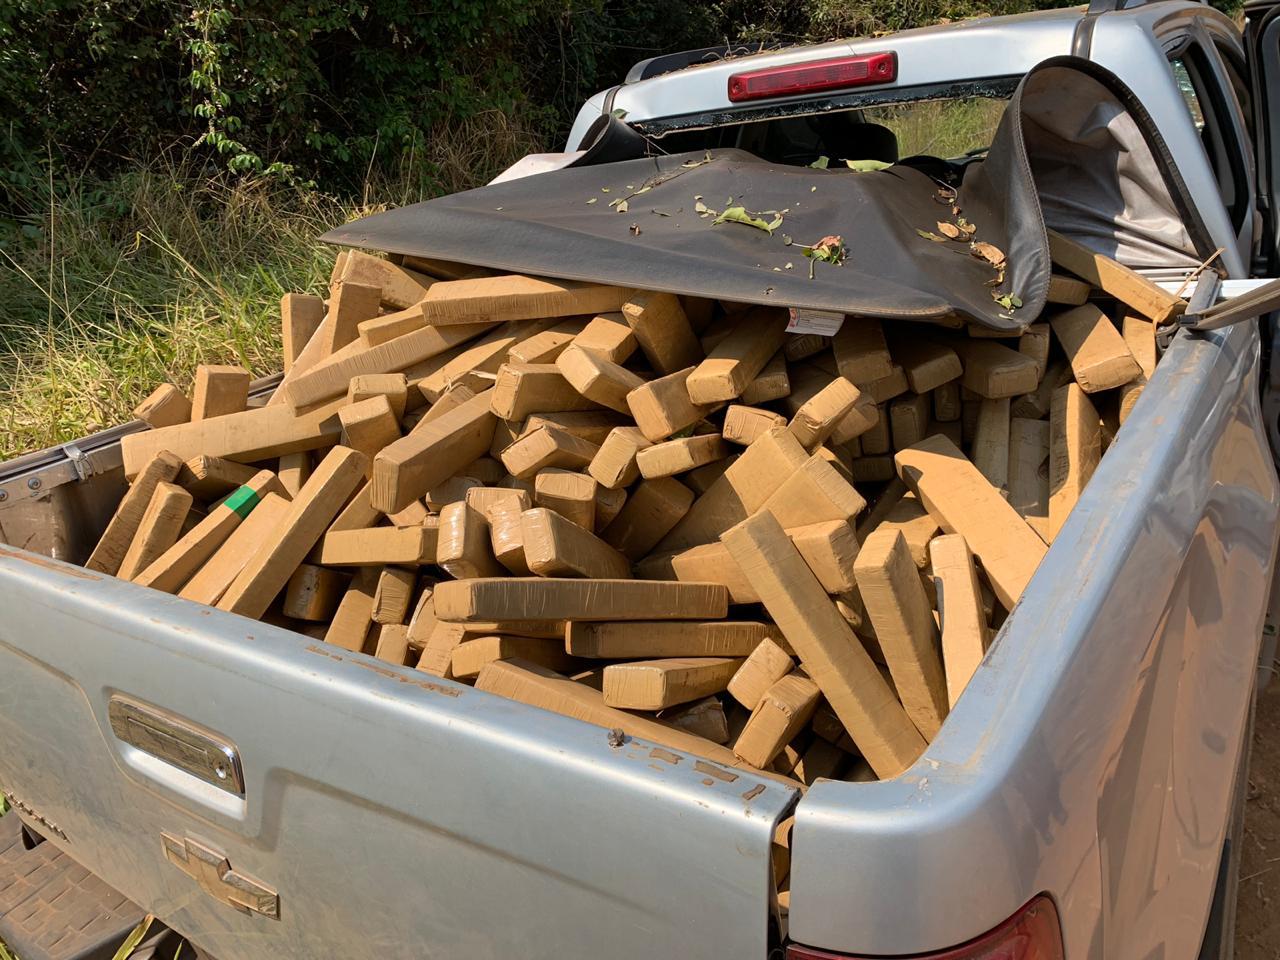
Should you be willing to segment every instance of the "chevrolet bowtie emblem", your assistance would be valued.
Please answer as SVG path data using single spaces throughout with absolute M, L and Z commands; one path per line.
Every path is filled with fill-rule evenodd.
M 164 854 L 168 860 L 196 881 L 202 890 L 217 900 L 246 913 L 257 913 L 272 919 L 279 919 L 279 897 L 276 892 L 248 876 L 233 870 L 227 858 L 222 854 L 190 838 L 180 838 L 161 832 Z

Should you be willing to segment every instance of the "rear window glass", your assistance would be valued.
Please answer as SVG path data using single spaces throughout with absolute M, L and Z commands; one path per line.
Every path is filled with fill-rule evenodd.
M 825 160 L 833 167 L 845 162 L 872 160 L 890 162 L 920 154 L 953 160 L 979 155 L 988 148 L 1009 101 L 998 97 L 968 96 L 871 105 L 864 107 L 722 125 L 706 129 L 668 133 L 658 141 L 665 151 L 678 152 L 717 147 L 739 147 L 772 162 L 804 166 Z

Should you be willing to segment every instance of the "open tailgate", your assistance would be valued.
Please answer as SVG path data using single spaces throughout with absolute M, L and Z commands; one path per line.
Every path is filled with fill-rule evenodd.
M 765 957 L 772 911 L 770 848 L 773 826 L 797 798 L 786 786 L 631 740 L 614 747 L 605 730 L 30 553 L 0 545 L 0 784 L 22 804 L 24 819 L 72 857 L 221 960 L 334 956 L 635 957 Z

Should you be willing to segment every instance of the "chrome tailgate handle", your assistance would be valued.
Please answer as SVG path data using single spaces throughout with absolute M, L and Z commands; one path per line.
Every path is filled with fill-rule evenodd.
M 144 752 L 233 795 L 244 796 L 243 772 L 237 748 L 228 740 L 170 712 L 120 694 L 114 694 L 107 705 L 109 722 L 116 737 Z

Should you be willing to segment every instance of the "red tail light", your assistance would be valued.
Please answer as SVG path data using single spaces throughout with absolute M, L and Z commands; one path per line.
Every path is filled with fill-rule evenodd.
M 918 955 L 917 960 L 1064 960 L 1059 919 L 1055 908 L 1049 897 L 1039 896 L 994 930 L 964 945 L 935 953 Z M 787 947 L 786 960 L 859 960 L 851 955 L 834 953 L 796 945 Z
M 728 97 L 731 102 L 737 102 L 841 89 L 859 86 L 892 82 L 896 77 L 896 54 L 892 52 L 880 52 L 805 63 L 767 68 L 733 74 L 728 81 Z

